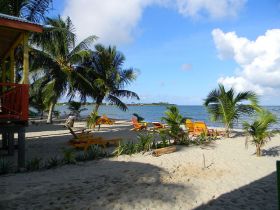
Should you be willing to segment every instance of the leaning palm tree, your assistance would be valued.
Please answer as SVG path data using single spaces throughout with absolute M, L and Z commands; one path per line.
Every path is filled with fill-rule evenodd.
M 134 71 L 132 68 L 128 69 L 123 69 L 123 65 L 125 60 L 125 56 L 120 52 L 116 51 L 116 47 L 105 47 L 99 44 L 95 46 L 95 51 L 93 51 L 90 57 L 87 61 L 83 63 L 83 68 L 78 69 L 78 73 L 82 74 L 87 80 L 87 82 L 80 81 L 76 80 L 75 90 L 78 91 L 82 99 L 89 97 L 93 98 L 95 101 L 95 106 L 93 112 L 97 114 L 98 110 L 104 99 L 108 101 L 112 104 L 117 106 L 121 109 L 125 111 L 127 110 L 127 105 L 119 98 L 122 97 L 135 98 L 139 100 L 138 95 L 134 92 L 124 89 L 125 86 L 129 84 L 137 78 Z
M 32 52 L 33 52 L 32 61 L 32 70 L 37 72 L 40 74 L 45 85 L 42 91 L 43 97 L 44 95 L 45 104 L 48 104 L 49 111 L 47 123 L 52 123 L 52 116 L 55 105 L 60 97 L 66 93 L 69 89 L 75 78 L 79 77 L 83 78 L 83 76 L 78 74 L 75 70 L 75 66 L 84 61 L 84 58 L 89 55 L 89 46 L 96 38 L 96 36 L 90 36 L 75 46 L 76 36 L 74 33 L 74 27 L 69 17 L 64 20 L 59 16 L 56 18 L 46 18 L 45 25 L 47 25 L 42 34 L 33 34 L 31 41 L 33 47 Z
M 39 21 L 44 20 L 45 13 L 49 10 L 52 3 L 52 0 L 1 0 L 0 3 L 0 13 L 4 13 L 5 14 L 24 18 L 30 21 L 37 22 L 41 22 Z
M 248 143 L 248 141 L 251 137 L 251 141 L 256 147 L 256 153 L 257 157 L 262 155 L 261 149 L 265 144 L 271 137 L 273 133 L 273 131 L 269 130 L 271 125 L 274 123 L 276 123 L 277 119 L 275 115 L 268 111 L 267 110 L 258 108 L 257 112 L 258 116 L 258 118 L 252 123 L 244 122 L 243 124 L 243 128 L 245 131 L 247 135 L 246 142 L 246 147 Z
M 204 104 L 207 108 L 207 109 L 211 116 L 211 120 L 215 122 L 215 121 L 219 121 L 223 123 L 225 127 L 226 136 L 229 137 L 231 130 L 233 127 L 234 122 L 238 120 L 241 115 L 245 114 L 249 114 L 254 111 L 253 106 L 257 104 L 257 97 L 255 93 L 250 91 L 235 93 L 234 89 L 232 88 L 226 91 L 223 85 L 219 83 L 219 88 L 214 90 L 210 92 L 205 100 Z M 247 101 L 252 102 L 249 104 L 242 104 L 243 101 Z

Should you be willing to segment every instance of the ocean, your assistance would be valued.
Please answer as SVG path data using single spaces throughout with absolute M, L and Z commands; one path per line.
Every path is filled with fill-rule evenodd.
M 99 109 L 99 115 L 105 114 L 109 117 L 115 119 L 121 119 L 130 120 L 133 113 L 136 113 L 142 117 L 148 122 L 161 121 L 162 116 L 163 117 L 166 110 L 166 106 L 129 106 L 126 112 L 122 111 L 116 107 L 107 105 L 108 106 L 102 105 Z M 218 122 L 212 122 L 207 111 L 204 106 L 198 106 L 182 105 L 178 106 L 181 115 L 184 117 L 190 118 L 195 121 L 203 121 L 207 123 L 207 125 L 215 127 L 220 127 L 224 125 Z M 272 127 L 276 129 L 280 129 L 280 106 L 265 106 L 266 110 L 267 109 L 276 115 L 278 119 L 278 123 Z M 242 128 L 242 123 L 245 121 L 251 121 L 255 116 L 248 116 L 244 115 L 239 119 L 237 123 L 235 123 L 234 128 Z M 65 106 L 56 106 L 56 110 L 60 112 L 62 116 L 68 115 L 69 111 L 66 104 Z M 81 117 L 87 117 L 91 113 L 93 109 L 93 105 L 83 106 L 87 109 L 81 113 Z

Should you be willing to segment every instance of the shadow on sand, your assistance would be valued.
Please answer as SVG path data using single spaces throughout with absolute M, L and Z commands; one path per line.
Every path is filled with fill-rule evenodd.
M 228 193 L 222 195 L 206 204 L 202 205 L 194 210 L 203 210 L 208 209 L 210 210 L 225 209 L 231 210 L 229 209 L 239 210 L 243 209 L 266 210 L 272 210 L 277 209 L 277 190 L 276 173 L 274 172 L 265 177 L 264 177 L 249 184 L 232 191 Z
M 2 196 L 0 198 L 0 209 L 98 209 L 106 210 L 127 208 L 128 209 L 154 209 L 163 206 L 172 209 L 177 199 L 183 199 L 186 201 L 194 199 L 195 195 L 193 187 L 186 185 L 181 185 L 164 182 L 163 177 L 167 172 L 157 166 L 136 162 L 124 162 L 108 160 L 101 160 L 99 161 L 94 161 L 77 166 L 67 166 L 53 170 L 31 173 L 13 175 L 1 178 L 0 183 Z

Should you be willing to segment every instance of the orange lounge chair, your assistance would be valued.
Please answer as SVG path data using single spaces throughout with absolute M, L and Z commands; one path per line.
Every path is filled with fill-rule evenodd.
M 153 126 L 154 124 L 154 129 L 156 130 L 165 128 L 165 125 L 161 124 L 163 123 L 157 122 L 152 122 Z
M 131 130 L 137 131 L 142 130 L 146 130 L 147 129 L 147 125 L 148 124 L 144 123 L 143 124 L 138 122 L 137 119 L 133 118 L 132 119 L 133 129 Z
M 119 143 L 122 139 L 118 138 L 112 139 L 104 139 L 101 137 L 95 137 L 91 134 L 87 132 L 82 131 L 84 132 L 78 133 L 74 132 L 71 127 L 67 126 L 66 126 L 69 130 L 71 134 L 72 134 L 74 138 L 69 141 L 69 144 L 74 147 L 77 148 L 81 148 L 85 150 L 86 150 L 92 145 L 99 145 L 104 147 L 105 149 L 107 145 L 110 144 L 118 145 Z
M 196 122 L 194 122 L 194 130 L 193 132 L 194 136 L 198 136 L 204 133 L 205 134 L 208 136 L 212 136 L 217 135 L 217 131 L 216 131 L 213 129 L 208 129 L 206 124 L 204 123 L 206 122 L 200 121 Z
M 189 134 L 193 135 L 194 131 L 194 123 L 189 119 L 188 118 L 185 122 L 185 127 Z

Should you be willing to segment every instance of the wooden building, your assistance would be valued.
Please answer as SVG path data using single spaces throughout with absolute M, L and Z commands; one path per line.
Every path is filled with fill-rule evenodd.
M 30 32 L 36 32 L 41 33 L 43 29 L 42 26 L 17 17 L 6 15 L 0 13 L 0 89 L 0 133 L 2 136 L 2 149 L 7 150 L 8 155 L 14 155 L 15 147 L 15 134 L 18 133 L 17 143 L 18 153 L 18 167 L 22 169 L 25 165 L 25 128 L 28 124 L 28 117 L 29 109 L 28 105 L 29 97 L 29 87 L 28 85 L 29 79 L 28 75 L 29 71 L 29 57 L 28 40 Z

